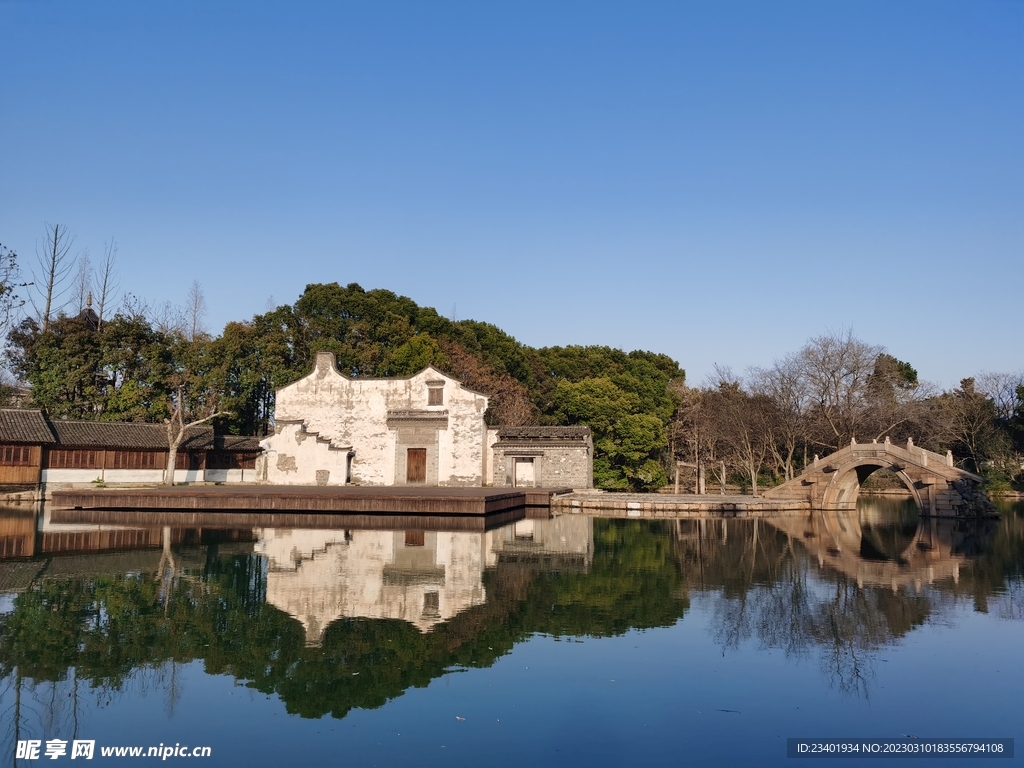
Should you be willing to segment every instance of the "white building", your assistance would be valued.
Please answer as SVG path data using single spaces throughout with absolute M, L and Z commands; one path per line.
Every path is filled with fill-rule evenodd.
M 268 483 L 335 485 L 350 482 L 369 485 L 481 486 L 488 468 L 485 464 L 487 431 L 484 419 L 488 397 L 463 387 L 461 383 L 430 367 L 408 378 L 348 378 L 338 371 L 334 354 L 321 351 L 310 374 L 276 392 L 275 433 L 261 443 L 265 451 L 259 478 Z
M 592 483 L 592 444 L 589 428 L 539 427 L 516 430 L 514 438 L 501 429 L 487 427 L 484 418 L 489 398 L 430 366 L 406 378 L 349 378 L 338 371 L 334 354 L 319 352 L 312 373 L 277 391 L 274 433 L 261 442 L 264 453 L 257 464 L 257 481 L 277 485 L 405 485 L 450 486 L 516 485 L 558 487 L 590 487 Z

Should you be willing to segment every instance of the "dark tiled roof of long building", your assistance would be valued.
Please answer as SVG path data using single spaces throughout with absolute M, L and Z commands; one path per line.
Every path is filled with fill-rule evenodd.
M 51 424 L 61 446 L 84 448 L 106 448 L 132 450 L 166 450 L 168 446 L 166 425 L 156 424 L 112 422 L 92 422 L 53 420 Z M 184 442 L 179 446 L 179 450 L 202 450 L 211 447 L 213 440 L 213 432 L 211 426 L 201 425 L 191 429 Z
M 30 409 L 0 409 L 0 442 L 15 443 L 51 444 L 55 442 L 55 437 L 46 419 L 40 410 Z
M 255 436 L 221 435 L 214 435 L 213 449 L 218 450 L 241 452 L 259 452 L 262 450 L 260 444 L 260 438 Z
M 0 409 L 0 443 L 17 443 L 51 445 L 55 447 L 138 450 L 164 450 L 168 448 L 167 432 L 165 424 L 59 420 L 48 420 L 40 409 Z M 258 436 L 215 435 L 213 428 L 208 422 L 190 428 L 178 450 L 187 451 L 216 450 L 243 452 L 257 452 L 261 450 Z

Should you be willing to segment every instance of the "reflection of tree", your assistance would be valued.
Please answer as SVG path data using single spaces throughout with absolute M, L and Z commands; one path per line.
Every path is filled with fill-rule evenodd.
M 678 566 L 673 560 L 672 524 L 617 520 L 594 520 L 595 553 L 589 573 L 556 573 L 537 580 L 524 607 L 530 631 L 558 635 L 585 636 L 606 636 L 620 634 L 630 629 L 670 626 L 680 619 L 688 606 L 688 599 L 679 595 L 682 581 Z
M 999 602 L 1000 615 L 1019 615 L 1024 557 L 1024 526 L 1019 516 L 1008 515 L 986 549 L 954 580 L 938 582 L 922 594 L 857 586 L 855 579 L 819 565 L 800 542 L 761 521 L 674 521 L 594 520 L 594 553 L 588 571 L 546 571 L 543 564 L 501 561 L 483 574 L 488 600 L 423 633 L 411 624 L 396 620 L 341 619 L 328 626 L 321 647 L 307 647 L 301 623 L 266 602 L 266 571 L 264 559 L 250 554 L 223 554 L 217 549 L 173 551 L 173 574 L 165 556 L 158 576 L 134 572 L 62 579 L 46 578 L 15 598 L 13 611 L 0 617 L 0 680 L 9 740 L 17 728 L 23 735 L 49 717 L 77 717 L 78 688 L 106 699 L 128 692 L 164 691 L 171 707 L 179 693 L 180 666 L 201 659 L 207 673 L 229 675 L 266 694 L 278 696 L 291 713 L 306 717 L 343 716 L 353 708 L 376 708 L 414 686 L 425 686 L 455 667 L 486 667 L 532 634 L 603 637 L 638 628 L 670 626 L 685 614 L 692 591 L 709 593 L 714 613 L 715 640 L 728 650 L 752 640 L 793 657 L 817 658 L 830 684 L 849 694 L 867 696 L 874 655 L 924 622 L 946 594 Z M 962 546 L 975 547 L 974 538 L 965 535 Z
M 707 590 L 721 590 L 721 596 L 714 604 L 714 639 L 726 649 L 737 649 L 741 643 L 754 638 L 764 647 L 777 648 L 793 658 L 817 654 L 829 684 L 846 693 L 867 696 L 869 682 L 873 674 L 871 653 L 890 644 L 926 619 L 931 605 L 927 598 L 875 588 L 862 588 L 845 575 L 820 569 L 802 547 L 796 547 L 784 533 L 755 521 L 697 521 L 680 524 L 678 552 L 690 583 L 700 582 Z
M 1019 502 L 1013 506 L 1003 505 L 1000 522 L 968 528 L 966 523 L 958 523 L 966 529 L 958 547 L 959 551 L 971 558 L 970 567 L 962 569 L 956 582 L 943 585 L 943 592 L 950 594 L 956 599 L 967 597 L 973 599 L 975 610 L 987 613 L 990 609 L 990 601 L 995 601 L 999 615 L 1021 617 L 1024 613 L 1021 604 L 1024 575 L 1024 503 Z
M 205 563 L 164 550 L 157 575 L 121 574 L 90 578 L 47 580 L 15 598 L 15 611 L 0 618 L 0 675 L 19 674 L 35 682 L 55 684 L 73 674 L 107 697 L 132 685 L 140 691 L 154 685 L 165 690 L 172 708 L 178 694 L 178 666 L 201 658 L 208 674 L 230 674 L 256 690 L 281 697 L 289 711 L 306 717 L 343 716 L 353 707 L 376 708 L 410 688 L 425 686 L 454 667 L 487 666 L 533 633 L 608 636 L 636 627 L 669 626 L 682 615 L 686 604 L 675 597 L 681 582 L 673 556 L 671 529 L 665 524 L 652 526 L 636 521 L 596 521 L 592 573 L 544 573 L 523 564 L 503 563 L 484 574 L 488 602 L 464 612 L 426 634 L 405 621 L 346 619 L 330 624 L 320 648 L 307 647 L 302 626 L 291 616 L 266 603 L 266 576 L 262 559 L 252 555 L 218 556 L 216 547 L 208 547 Z

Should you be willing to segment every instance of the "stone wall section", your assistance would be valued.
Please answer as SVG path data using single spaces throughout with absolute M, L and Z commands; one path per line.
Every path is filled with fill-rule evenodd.
M 584 489 L 593 487 L 593 450 L 592 437 L 588 427 L 518 427 L 514 428 L 499 428 L 492 449 L 493 454 L 491 483 L 496 487 L 511 487 L 516 485 L 516 460 L 533 460 L 534 483 L 538 487 Z

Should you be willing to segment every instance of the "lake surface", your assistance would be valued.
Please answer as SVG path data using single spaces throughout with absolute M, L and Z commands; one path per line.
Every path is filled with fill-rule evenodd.
M 0 756 L 13 766 L 41 763 L 16 758 L 17 741 L 67 740 L 93 740 L 96 762 L 126 762 L 100 756 L 101 746 L 210 746 L 202 765 L 791 765 L 786 738 L 1018 738 L 1024 736 L 1024 505 L 1001 505 L 1001 520 L 972 524 L 920 519 L 899 500 L 864 499 L 857 513 L 764 520 L 611 521 L 577 515 L 517 522 L 487 531 L 428 530 L 129 528 L 58 522 L 48 511 L 8 509 L 0 515 Z M 934 758 L 912 764 L 1004 764 L 1009 761 Z M 860 760 L 832 759 L 828 765 L 860 764 Z

